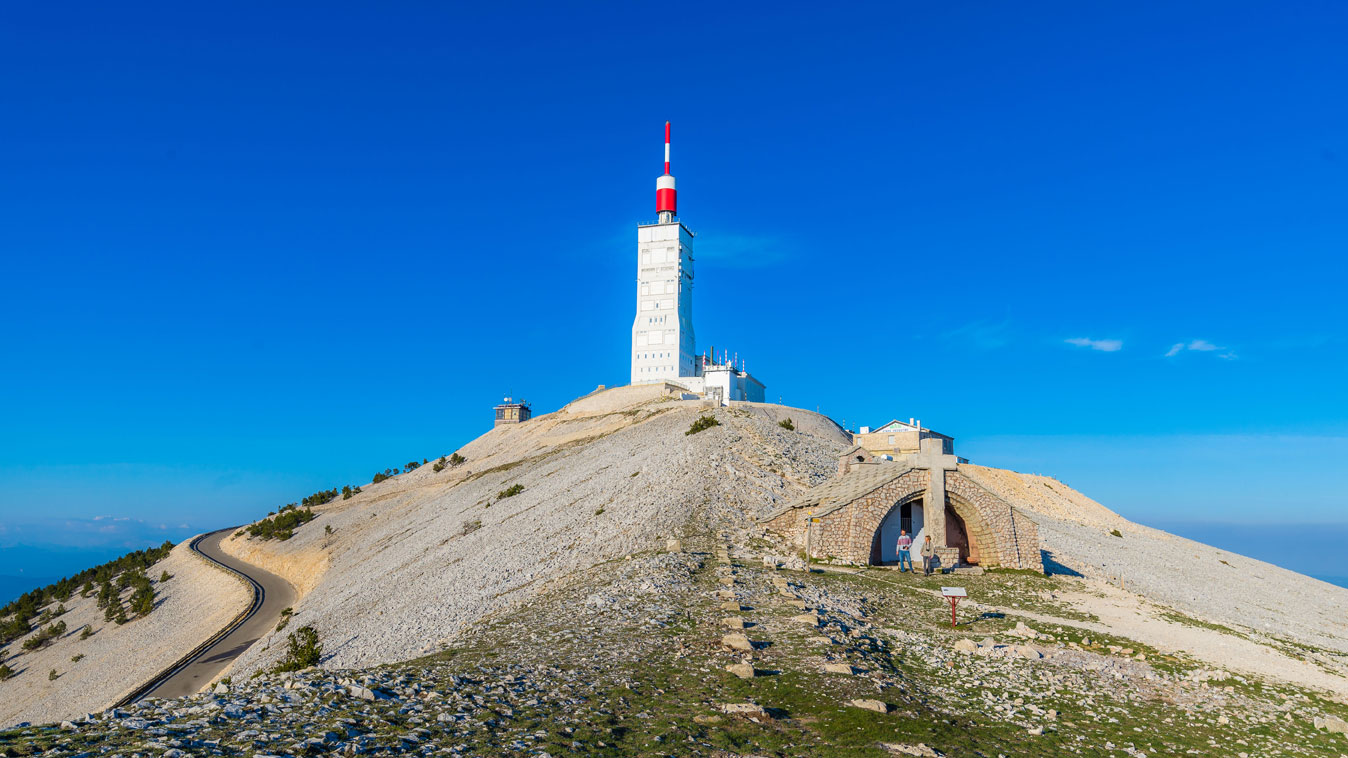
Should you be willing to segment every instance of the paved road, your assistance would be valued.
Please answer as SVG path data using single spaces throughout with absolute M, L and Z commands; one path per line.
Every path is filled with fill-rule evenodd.
M 296 595 L 294 588 L 287 581 L 276 575 L 224 553 L 220 548 L 220 542 L 234 530 L 228 529 L 205 536 L 196 546 L 198 552 L 243 574 L 253 580 L 262 596 L 262 601 L 251 616 L 230 633 L 202 652 L 192 661 L 146 693 L 145 697 L 169 698 L 194 694 L 250 646 L 276 626 L 282 609 L 293 606 Z

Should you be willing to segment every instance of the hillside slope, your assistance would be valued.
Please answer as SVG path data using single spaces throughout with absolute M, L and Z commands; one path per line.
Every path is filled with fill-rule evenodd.
M 1243 629 L 1262 638 L 1316 646 L 1348 654 L 1348 590 L 1292 571 L 1130 521 L 1053 478 L 979 466 L 961 466 L 961 470 L 1011 504 L 1030 513 L 1038 527 L 1047 570 L 1117 584 L 1156 603 L 1168 606 L 1205 621 Z M 1319 657 L 1320 664 L 1348 676 L 1348 661 Z
M 17 673 L 0 685 L 0 725 L 70 719 L 101 709 L 160 672 L 224 626 L 250 603 L 251 596 L 242 583 L 189 552 L 188 541 L 177 545 L 168 556 L 154 565 L 146 575 L 153 577 L 157 595 L 155 608 L 146 618 L 134 618 L 122 626 L 106 620 L 95 595 L 85 598 L 77 592 L 63 604 L 68 611 L 55 620 L 65 622 L 66 632 L 44 648 L 25 652 L 17 642 L 2 655 L 5 663 Z M 85 624 L 91 627 L 92 637 L 80 639 Z M 166 583 L 156 581 L 165 570 L 172 576 Z M 51 670 L 57 671 L 57 679 L 48 679 Z
M 555 581 L 599 563 L 663 546 L 665 539 L 717 528 L 750 529 L 749 518 L 829 476 L 847 437 L 831 420 L 814 413 L 768 405 L 713 410 L 700 401 L 671 399 L 650 386 L 616 388 L 583 398 L 556 412 L 519 425 L 495 428 L 459 450 L 468 463 L 437 473 L 428 466 L 364 488 L 358 496 L 315 509 L 319 516 L 284 543 L 232 538 L 223 549 L 288 578 L 302 593 L 292 625 L 313 624 L 326 642 L 333 666 L 361 666 L 397 661 L 430 652 L 476 625 L 484 616 L 525 604 Z M 256 645 L 237 661 L 233 672 L 250 673 L 276 660 L 282 646 Z M 706 413 L 718 418 L 720 426 L 688 436 L 691 423 Z M 515 485 L 524 488 L 517 496 L 500 496 Z M 795 432 L 778 426 L 790 416 Z

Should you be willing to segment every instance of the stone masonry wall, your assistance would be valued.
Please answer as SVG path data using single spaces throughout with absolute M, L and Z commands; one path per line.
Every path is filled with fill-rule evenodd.
M 956 471 L 947 472 L 945 483 L 948 504 L 964 522 L 966 530 L 980 552 L 980 565 L 1026 568 L 1042 570 L 1037 529 L 1027 517 L 1013 511 L 1008 504 Z M 926 494 L 930 484 L 930 471 L 914 469 L 848 505 L 820 518 L 811 539 L 810 553 L 813 558 L 831 558 L 864 565 L 870 561 L 872 544 L 881 523 L 895 505 L 904 499 Z M 795 509 L 773 519 L 767 526 L 803 545 L 809 516 L 804 509 Z
M 956 511 L 965 521 L 966 530 L 979 547 L 982 565 L 995 565 L 1018 568 L 1028 568 L 1043 571 L 1037 528 L 1024 514 L 1015 513 L 1007 503 L 956 471 L 947 473 L 946 482 L 947 493 Z M 978 518 L 970 518 L 966 513 L 970 505 Z M 967 506 L 961 509 L 960 500 Z
M 915 493 L 925 492 L 929 484 L 929 471 L 915 469 L 840 509 L 821 518 L 811 549 L 813 557 L 824 558 L 832 556 L 845 562 L 869 563 L 873 538 L 882 520 L 898 501 Z

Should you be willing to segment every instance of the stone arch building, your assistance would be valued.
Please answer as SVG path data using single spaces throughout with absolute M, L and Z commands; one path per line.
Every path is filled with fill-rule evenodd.
M 919 538 L 931 534 L 944 569 L 957 565 L 995 566 L 1043 570 L 1036 526 L 1028 517 L 960 472 L 956 456 L 943 453 L 939 440 L 924 440 L 921 452 L 892 461 L 877 460 L 861 448 L 851 448 L 839 458 L 839 475 L 776 510 L 761 520 L 767 527 L 793 540 L 813 558 L 838 560 L 860 564 L 881 564 L 893 556 L 892 542 L 901 524 Z M 912 552 L 916 559 L 920 543 L 915 541 Z

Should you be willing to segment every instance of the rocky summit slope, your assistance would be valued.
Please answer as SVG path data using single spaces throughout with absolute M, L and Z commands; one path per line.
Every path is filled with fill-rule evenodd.
M 831 420 L 813 413 L 766 404 L 716 408 L 637 386 L 599 392 L 525 424 L 496 428 L 459 450 L 466 463 L 404 473 L 322 506 L 285 542 L 234 536 L 225 549 L 290 579 L 301 594 L 288 625 L 244 652 L 221 684 L 197 696 L 81 716 L 78 709 L 56 708 L 46 717 L 69 722 L 0 732 L 0 755 L 404 755 L 1009 756 L 1338 756 L 1348 753 L 1346 592 L 1261 563 L 1136 525 L 1054 479 L 973 465 L 968 474 L 1038 522 L 1050 576 L 1014 571 L 922 578 L 883 568 L 808 565 L 754 519 L 832 475 L 849 439 Z M 319 667 L 274 674 L 291 632 L 304 625 L 317 629 L 323 650 Z M 968 589 L 956 628 L 939 588 L 952 583 Z M 686 434 L 705 415 L 719 425 Z
M 675 400 L 652 386 L 608 389 L 520 425 L 497 427 L 458 451 L 468 462 L 436 473 L 430 465 L 363 488 L 359 495 L 315 509 L 319 516 L 285 542 L 233 538 L 223 549 L 287 577 L 302 593 L 292 624 L 311 624 L 324 632 L 333 666 L 359 666 L 394 662 L 430 652 L 476 625 L 484 616 L 519 606 L 559 580 L 598 563 L 656 547 L 666 539 L 712 528 L 747 529 L 750 517 L 828 476 L 847 437 L 835 423 L 814 413 L 764 404 L 713 412 L 700 401 Z M 250 674 L 275 662 L 281 646 L 257 645 L 237 662 L 233 673 Z M 700 434 L 686 434 L 694 420 L 710 412 L 721 424 Z M 789 431 L 778 425 L 789 416 L 797 429 Z M 502 496 L 514 486 L 519 494 Z

